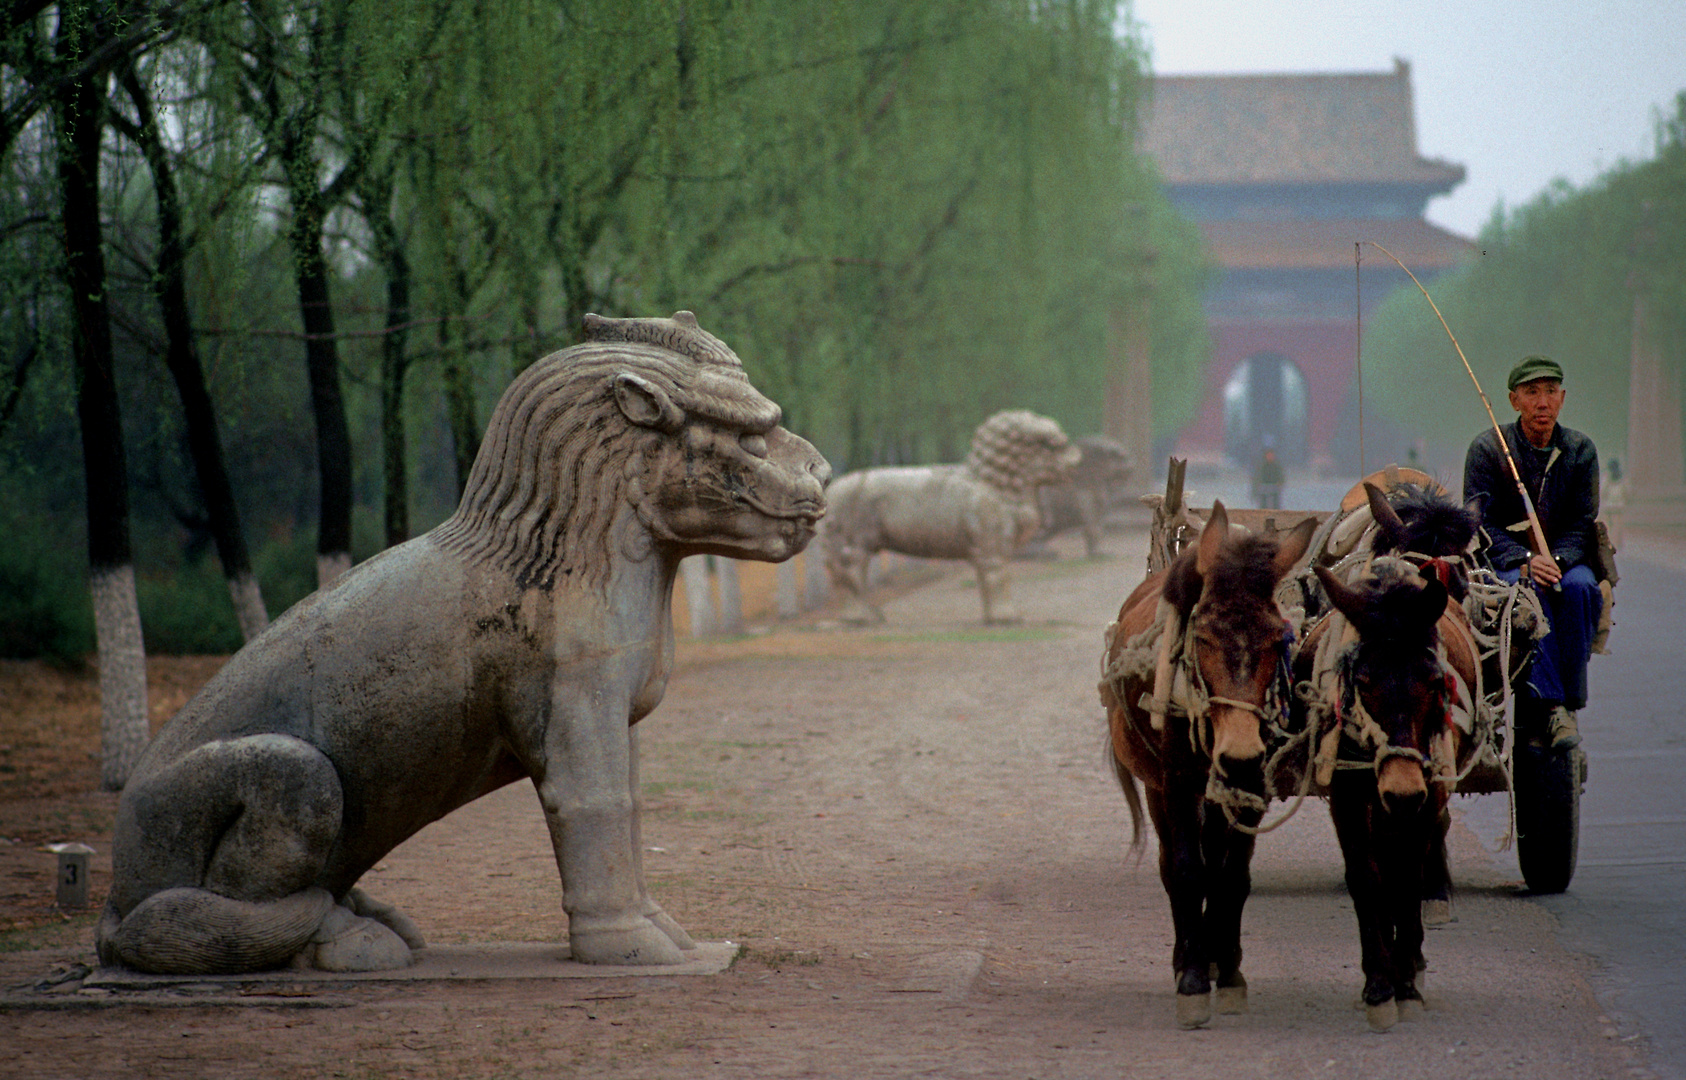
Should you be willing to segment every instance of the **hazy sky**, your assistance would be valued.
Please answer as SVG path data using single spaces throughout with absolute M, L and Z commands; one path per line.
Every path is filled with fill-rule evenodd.
M 1500 201 L 1510 208 L 1526 203 L 1559 177 L 1579 187 L 1623 159 L 1640 160 L 1654 156 L 1656 112 L 1672 113 L 1675 94 L 1686 89 L 1686 0 L 1135 0 L 1136 19 L 1145 26 L 1155 74 L 1391 71 L 1395 56 L 1411 62 L 1419 152 L 1465 165 L 1467 179 L 1449 195 L 1430 200 L 1428 219 L 1465 236 L 1474 237 Z

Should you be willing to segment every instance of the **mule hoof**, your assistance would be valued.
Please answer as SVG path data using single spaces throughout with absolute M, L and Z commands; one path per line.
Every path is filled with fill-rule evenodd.
M 1417 1021 L 1424 1018 L 1426 1005 L 1419 997 L 1397 1001 L 1398 1020 L 1406 1022 Z
M 1216 1013 L 1223 1015 L 1239 1015 L 1247 1012 L 1247 986 L 1243 981 L 1240 985 L 1219 987 L 1216 992 Z
M 1399 1021 L 1399 1010 L 1397 1002 L 1391 998 L 1383 1002 L 1365 1005 L 1366 1018 L 1371 1031 L 1381 1033 L 1389 1031 Z
M 1210 1021 L 1212 1013 L 1210 994 L 1192 994 L 1188 995 L 1178 994 L 1176 998 L 1176 1018 L 1179 1027 L 1184 1030 L 1193 1030 L 1204 1026 Z
M 1422 901 L 1421 910 L 1421 920 L 1424 926 L 1435 926 L 1446 925 L 1456 921 L 1452 913 L 1450 902 L 1446 900 L 1436 899 L 1430 899 Z

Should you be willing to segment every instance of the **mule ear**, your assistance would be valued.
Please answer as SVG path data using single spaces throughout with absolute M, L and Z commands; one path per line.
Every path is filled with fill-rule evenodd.
M 1204 578 L 1216 562 L 1221 545 L 1228 538 L 1229 528 L 1227 513 L 1221 501 L 1214 501 L 1210 515 L 1200 537 L 1196 562 L 1196 569 Z
M 683 428 L 684 414 L 661 388 L 650 381 L 629 372 L 621 372 L 615 376 L 613 386 L 616 402 L 621 412 L 629 422 L 642 427 L 654 428 L 671 434 Z
M 1281 538 L 1274 561 L 1274 573 L 1279 580 L 1288 574 L 1304 555 L 1318 526 L 1317 518 L 1308 517 Z
M 1423 589 L 1412 599 L 1409 616 L 1414 624 L 1426 629 L 1434 626 L 1445 613 L 1448 602 L 1448 593 L 1436 576 L 1428 575 L 1423 578 Z
M 1380 488 L 1365 480 L 1364 486 L 1372 516 L 1385 536 L 1394 544 L 1403 543 L 1406 530 L 1405 524 L 1388 501 Z
M 1357 590 L 1350 588 L 1330 570 L 1321 566 L 1315 566 L 1314 570 L 1333 606 L 1356 625 L 1364 618 L 1366 608 L 1365 596 Z

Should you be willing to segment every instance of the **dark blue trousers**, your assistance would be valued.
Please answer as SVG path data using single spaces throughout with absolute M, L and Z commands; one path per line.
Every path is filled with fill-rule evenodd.
M 1533 696 L 1548 704 L 1561 704 L 1571 710 L 1584 709 L 1587 699 L 1587 670 L 1602 604 L 1602 596 L 1593 572 L 1587 565 L 1576 565 L 1566 573 L 1558 590 L 1536 584 L 1535 589 L 1541 600 L 1551 631 L 1535 645 L 1528 686 Z M 1519 569 L 1499 572 L 1499 576 L 1512 583 L 1519 579 Z

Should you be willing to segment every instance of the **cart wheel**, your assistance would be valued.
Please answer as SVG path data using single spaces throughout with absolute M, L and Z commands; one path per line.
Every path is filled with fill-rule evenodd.
M 1518 746 L 1513 760 L 1517 824 L 1517 853 L 1522 874 L 1530 890 L 1538 894 L 1554 894 L 1566 891 L 1576 868 L 1578 849 L 1579 800 L 1585 777 L 1584 753 L 1578 747 L 1564 752 L 1525 742 Z

